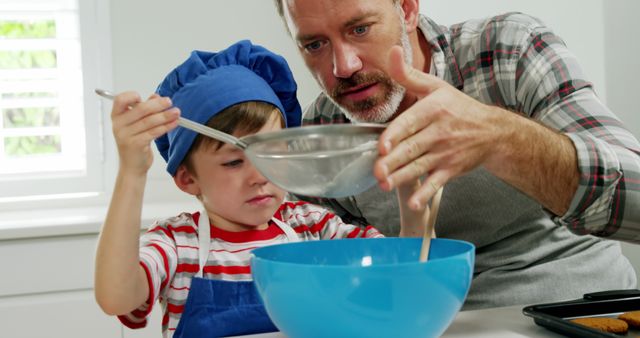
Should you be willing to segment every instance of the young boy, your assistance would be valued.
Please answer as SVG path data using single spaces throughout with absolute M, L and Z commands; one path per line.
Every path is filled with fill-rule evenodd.
M 178 115 L 237 136 L 271 131 L 300 125 L 300 109 L 296 96 L 296 84 L 284 59 L 248 41 L 241 41 L 218 53 L 193 52 L 189 59 L 172 71 L 159 86 L 157 94 L 142 102 L 136 93 L 128 92 L 117 95 L 112 108 L 113 131 L 119 151 L 120 164 L 111 202 L 100 236 L 96 257 L 95 293 L 98 303 L 107 314 L 118 315 L 123 324 L 131 328 L 143 327 L 156 299 L 163 307 L 162 333 L 164 337 L 213 337 L 275 331 L 251 280 L 250 252 L 253 248 L 291 241 L 383 236 L 371 226 L 363 229 L 343 222 L 328 210 L 303 202 L 285 202 L 285 192 L 267 181 L 246 158 L 241 150 L 183 128 L 176 128 Z M 178 189 L 197 197 L 204 207 L 200 212 L 184 213 L 169 219 L 158 221 L 140 238 L 139 227 L 146 176 L 152 161 L 151 142 L 154 138 Z M 421 237 L 427 211 L 416 212 L 404 207 L 402 233 Z M 402 187 L 397 196 L 407 201 L 414 187 Z

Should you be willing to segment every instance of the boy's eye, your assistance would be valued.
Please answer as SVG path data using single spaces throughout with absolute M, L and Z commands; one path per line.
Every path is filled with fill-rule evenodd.
M 234 160 L 226 162 L 223 163 L 222 166 L 227 167 L 235 167 L 239 166 L 243 164 L 243 160 L 241 159 L 236 159 L 238 160 Z

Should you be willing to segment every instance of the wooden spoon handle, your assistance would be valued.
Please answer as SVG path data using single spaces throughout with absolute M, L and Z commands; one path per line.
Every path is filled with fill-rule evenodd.
M 430 211 L 423 237 L 421 250 L 420 255 L 420 262 L 426 262 L 428 259 L 430 247 L 431 239 L 433 237 L 435 224 L 442 194 L 443 190 L 443 187 L 440 187 L 431 201 Z

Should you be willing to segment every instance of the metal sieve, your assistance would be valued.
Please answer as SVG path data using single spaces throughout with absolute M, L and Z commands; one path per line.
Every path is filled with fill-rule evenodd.
M 336 124 L 298 127 L 251 135 L 238 138 L 234 136 L 181 117 L 177 120 L 180 126 L 241 148 L 253 164 L 266 178 L 279 187 L 294 194 L 317 197 L 338 198 L 360 194 L 377 183 L 373 175 L 373 164 L 378 156 L 377 140 L 386 126 L 379 124 Z M 96 88 L 96 94 L 112 100 L 114 95 L 107 91 Z

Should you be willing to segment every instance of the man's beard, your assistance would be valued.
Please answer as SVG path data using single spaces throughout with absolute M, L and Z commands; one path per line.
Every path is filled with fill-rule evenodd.
M 339 78 L 337 86 L 328 95 L 331 101 L 340 108 L 349 120 L 356 122 L 364 122 L 383 123 L 387 122 L 395 115 L 406 92 L 405 88 L 394 81 L 385 73 L 379 70 L 367 73 L 359 72 L 353 74 L 350 78 L 342 79 Z M 382 86 L 382 94 L 369 97 L 363 100 L 341 104 L 339 101 L 341 94 L 350 89 L 362 84 L 377 84 Z M 401 20 L 402 30 L 399 45 L 403 48 L 404 62 L 411 67 L 413 61 L 412 54 L 412 50 L 406 29 L 406 25 Z

